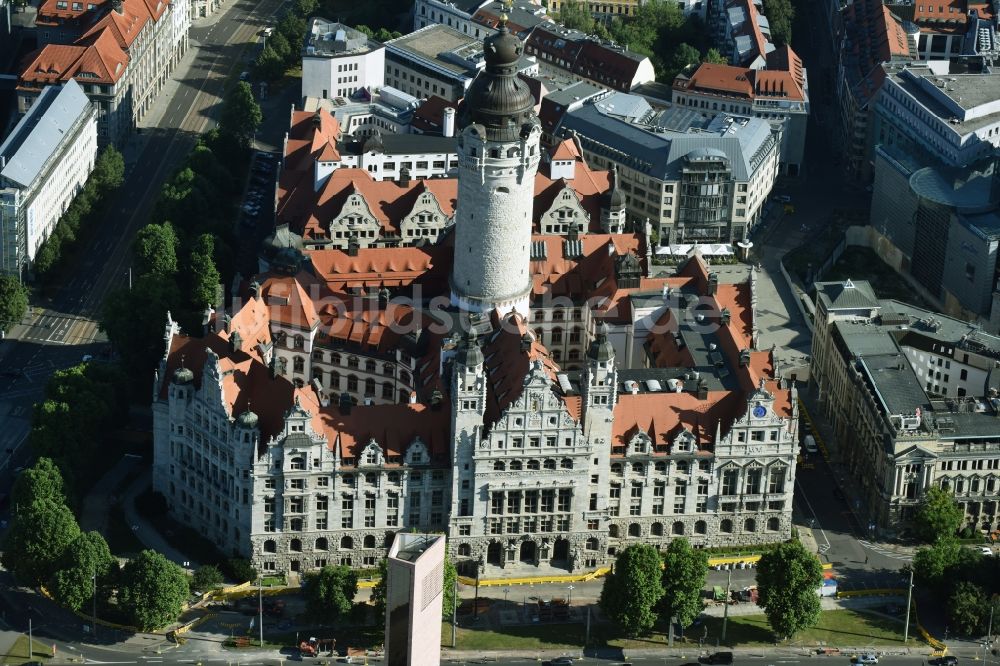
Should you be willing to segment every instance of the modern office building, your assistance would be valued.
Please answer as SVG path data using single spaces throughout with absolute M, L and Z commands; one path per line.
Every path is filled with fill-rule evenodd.
M 97 153 L 97 121 L 95 108 L 77 83 L 72 79 L 60 86 L 52 86 L 43 90 L 34 104 L 0 145 L 0 272 L 26 278 L 37 251 L 85 183 L 94 166 Z
M 860 490 L 853 509 L 881 535 L 900 535 L 929 488 L 940 487 L 952 491 L 965 513 L 969 526 L 989 531 L 996 527 L 1000 495 L 1000 408 L 997 385 L 1000 378 L 1000 339 L 968 323 L 895 300 L 879 300 L 867 281 L 818 282 L 812 352 L 811 380 L 825 417 L 831 422 L 841 454 Z
M 441 535 L 400 532 L 394 538 L 387 557 L 386 620 L 385 637 L 386 663 L 390 666 L 420 666 L 440 663 L 440 633 L 444 592 L 443 588 L 446 539 Z
M 370 39 L 363 33 L 343 24 L 315 16 L 311 21 L 302 53 L 302 97 L 325 98 L 352 98 L 365 89 L 377 90 L 383 86 L 385 71 L 385 49 L 381 44 Z

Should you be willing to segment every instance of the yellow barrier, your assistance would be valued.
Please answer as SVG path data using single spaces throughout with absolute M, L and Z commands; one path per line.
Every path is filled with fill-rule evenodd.
M 175 636 L 186 633 L 211 617 L 215 617 L 215 613 L 208 613 L 174 630 Z
M 215 589 L 214 594 L 216 595 L 226 595 L 245 590 L 249 589 L 251 585 L 251 581 L 248 581 L 237 585 Z
M 947 645 L 930 635 L 920 623 L 917 611 L 915 600 L 911 605 L 912 615 L 918 631 L 924 640 L 934 649 L 933 656 L 944 656 L 947 652 Z
M 74 610 L 74 614 L 88 622 L 95 622 L 105 627 L 119 629 L 136 633 L 140 632 L 138 628 L 133 626 L 119 624 L 95 618 L 80 611 Z M 40 589 L 43 595 L 56 603 L 59 603 L 43 585 Z
M 492 579 L 478 579 L 478 585 L 482 587 L 495 587 L 515 585 L 556 584 L 584 582 L 590 581 L 605 575 L 610 572 L 610 567 L 603 567 L 596 570 L 583 574 L 574 575 L 574 574 L 547 576 Z M 458 580 L 461 584 L 473 587 L 477 585 L 477 579 L 466 576 L 458 576 Z

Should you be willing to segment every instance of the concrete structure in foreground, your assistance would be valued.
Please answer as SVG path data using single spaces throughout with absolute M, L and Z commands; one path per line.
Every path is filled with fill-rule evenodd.
M 64 84 L 43 89 L 36 102 L 0 146 L 0 273 L 20 275 L 29 268 L 40 245 L 51 233 L 59 219 L 84 185 L 95 164 L 97 152 L 97 111 L 75 80 L 71 79 Z
M 418 666 L 440 663 L 440 627 L 442 614 L 444 569 L 446 538 L 442 535 L 407 533 L 399 533 L 395 537 L 388 556 L 388 582 L 386 596 L 386 617 L 385 638 L 386 662 L 388 666 Z

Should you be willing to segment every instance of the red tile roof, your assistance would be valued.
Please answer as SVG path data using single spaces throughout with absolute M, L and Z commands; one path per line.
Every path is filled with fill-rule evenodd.
M 376 289 L 383 287 L 409 287 L 417 283 L 422 284 L 429 293 L 437 293 L 445 291 L 452 261 L 452 246 L 442 244 L 417 247 L 378 248 L 360 248 L 356 256 L 350 256 L 347 252 L 337 249 L 310 250 L 306 252 L 318 276 L 332 291 L 345 291 L 351 288 Z

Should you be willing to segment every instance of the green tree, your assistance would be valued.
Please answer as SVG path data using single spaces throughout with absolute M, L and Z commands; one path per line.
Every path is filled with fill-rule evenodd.
M 106 541 L 97 531 L 91 531 L 79 535 L 68 547 L 59 564 L 59 568 L 53 577 L 51 590 L 55 598 L 64 605 L 76 611 L 83 609 L 95 596 L 95 575 L 99 593 L 102 597 L 112 586 L 118 570 L 118 562 L 112 554 Z
M 285 58 L 281 57 L 273 48 L 269 43 L 258 55 L 254 63 L 256 73 L 259 78 L 269 81 L 275 81 L 283 76 L 285 69 Z
M 384 625 L 386 608 L 386 598 L 388 579 L 387 559 L 381 559 L 378 565 L 378 573 L 379 579 L 372 588 L 370 598 L 374 608 L 374 613 L 376 625 L 380 626 Z
M 912 522 L 915 533 L 924 542 L 933 543 L 939 538 L 953 536 L 960 526 L 964 518 L 964 513 L 950 491 L 935 486 L 929 489 L 922 499 Z
M 945 573 L 958 562 L 962 547 L 954 537 L 942 537 L 935 542 L 933 546 L 918 549 L 915 554 L 911 565 L 916 579 L 922 584 L 934 587 L 940 587 L 945 580 Z
M 728 60 L 715 48 L 709 48 L 702 60 L 703 63 L 718 64 L 723 65 L 728 64 Z
M 225 562 L 225 572 L 231 579 L 240 583 L 247 582 L 252 582 L 258 580 L 258 572 L 249 560 L 238 558 L 233 558 Z
M 351 610 L 353 599 L 357 592 L 357 574 L 347 566 L 327 566 L 323 567 L 319 572 L 307 574 L 305 592 L 308 611 L 316 617 L 334 621 L 347 617 Z
M 767 17 L 772 39 L 778 45 L 791 44 L 791 27 L 796 13 L 790 0 L 763 0 L 763 12 Z
M 662 578 L 663 595 L 662 606 L 665 615 L 668 619 L 675 617 L 682 627 L 689 627 L 702 610 L 703 606 L 701 597 L 708 569 L 708 558 L 704 551 L 693 549 L 685 538 L 672 540 L 663 556 L 664 568 Z
M 188 275 L 191 280 L 190 302 L 196 310 L 201 311 L 210 306 L 217 306 L 219 286 L 221 279 L 213 258 L 215 242 L 213 237 L 209 234 L 201 234 L 192 245 L 188 265 Z
M 293 12 L 288 12 L 280 21 L 275 32 L 283 35 L 289 44 L 295 49 L 301 48 L 304 43 L 305 35 L 308 26 L 306 19 Z
M 697 49 L 686 43 L 680 43 L 674 48 L 666 65 L 666 80 L 671 81 L 679 74 L 690 66 L 695 65 L 701 62 L 701 56 Z
M 300 52 L 296 49 L 292 49 L 288 41 L 282 33 L 275 33 L 267 42 L 265 48 L 269 46 L 283 63 L 287 62 L 291 57 L 296 60 L 300 58 Z
M 56 568 L 55 564 L 62 558 L 67 549 L 79 536 L 80 530 L 74 517 L 65 504 L 48 499 L 38 499 L 25 506 L 15 506 L 10 527 L 5 540 L 2 561 L 4 567 L 13 573 L 16 579 L 23 584 L 33 586 L 45 582 Z
M 163 332 L 168 310 L 175 312 L 180 301 L 177 285 L 173 282 L 152 275 L 140 277 L 134 281 L 132 289 L 119 289 L 108 295 L 103 306 L 100 325 L 121 356 L 130 373 L 141 373 L 144 377 L 155 366 L 163 353 Z
M 758 604 L 762 607 L 774 634 L 781 639 L 793 636 L 797 631 L 812 626 L 818 621 L 820 612 L 820 600 L 816 590 L 822 585 L 822 566 L 818 558 L 806 550 L 797 540 L 780 544 L 777 548 L 764 554 L 758 564 L 757 580 L 759 593 Z
M 451 618 L 456 607 L 457 600 L 455 593 L 457 575 L 457 571 L 450 557 L 446 555 L 444 564 L 443 581 L 443 589 L 442 616 L 447 619 Z
M 174 275 L 177 270 L 177 249 L 179 241 L 172 225 L 168 222 L 160 224 L 150 224 L 142 228 L 136 235 L 133 245 L 133 252 L 136 262 L 136 274 L 141 275 L 156 275 L 168 278 Z
M 112 145 L 108 145 L 96 159 L 94 169 L 90 177 L 96 185 L 96 189 L 102 194 L 120 187 L 124 181 L 125 168 L 123 155 Z
M 957 633 L 969 636 L 978 635 L 986 628 L 986 620 L 988 616 L 990 603 L 986 592 L 979 586 L 967 581 L 959 581 L 953 588 L 947 602 L 947 610 L 950 624 L 957 629 Z
M 145 550 L 123 567 L 118 593 L 118 602 L 129 623 L 143 631 L 149 631 L 160 628 L 176 620 L 182 612 L 182 606 L 189 594 L 188 578 L 179 566 L 166 559 L 162 554 L 149 550 Z
M 240 145 L 247 147 L 251 145 L 254 135 L 262 120 L 262 114 L 259 106 L 253 95 L 250 84 L 244 81 L 240 81 L 230 88 L 223 102 L 219 123 L 220 131 L 237 139 Z
M 373 38 L 375 32 L 368 26 L 363 24 L 359 24 L 354 26 L 355 29 L 364 34 L 369 38 Z
M 59 503 L 64 503 L 66 499 L 62 474 L 51 458 L 44 457 L 39 458 L 33 466 L 22 471 L 15 480 L 11 494 L 12 504 L 16 506 L 21 505 L 29 505 L 36 500 L 47 499 Z
M 657 616 L 654 609 L 663 595 L 661 580 L 661 560 L 657 550 L 647 544 L 635 544 L 627 548 L 617 556 L 613 571 L 605 579 L 599 601 L 601 609 L 610 618 L 620 625 L 627 635 L 632 636 L 648 631 L 654 624 Z
M 302 18 L 307 19 L 317 12 L 318 4 L 318 0 L 294 0 L 294 10 L 295 14 Z
M 200 565 L 194 572 L 191 578 L 190 585 L 191 589 L 203 592 L 210 590 L 221 585 L 224 580 L 223 574 L 217 566 L 213 565 Z
M 560 7 L 556 20 L 567 28 L 579 30 L 589 34 L 594 28 L 594 20 L 587 5 L 573 0 L 566 0 Z
M 28 305 L 28 291 L 20 282 L 18 276 L 0 275 L 0 331 L 6 332 L 14 325 L 21 321 L 27 311 Z
M 58 263 L 61 256 L 61 243 L 59 239 L 53 235 L 43 242 L 36 253 L 32 269 L 36 276 L 44 279 Z
M 375 40 L 383 43 L 401 36 L 403 35 L 399 31 L 389 30 L 385 28 L 380 28 L 374 35 Z

